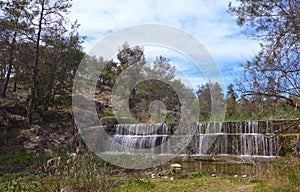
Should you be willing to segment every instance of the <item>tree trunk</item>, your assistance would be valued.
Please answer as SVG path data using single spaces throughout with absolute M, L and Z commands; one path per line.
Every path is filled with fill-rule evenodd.
M 8 82 L 9 84 L 10 77 L 12 70 L 14 56 L 16 39 L 17 33 L 15 30 L 11 46 L 10 54 L 9 59 L 9 65 L 8 70 L 7 72 L 5 81 L 4 86 L 2 93 L 2 95 L 5 99 L 6 96 L 6 92 L 8 87 Z
M 17 66 L 16 69 L 15 78 L 14 79 L 13 92 L 16 92 L 17 90 L 17 78 L 19 75 L 19 66 Z
M 29 104 L 27 111 L 27 120 L 30 125 L 32 122 L 33 110 L 34 112 L 36 98 L 37 84 L 37 75 L 39 59 L 40 51 L 40 43 L 42 28 L 42 24 L 44 16 L 44 9 L 45 11 L 44 4 L 44 0 L 43 0 L 41 5 L 42 7 L 39 20 L 38 30 L 36 44 L 36 49 L 35 56 L 33 73 L 32 78 L 31 90 L 31 94 Z

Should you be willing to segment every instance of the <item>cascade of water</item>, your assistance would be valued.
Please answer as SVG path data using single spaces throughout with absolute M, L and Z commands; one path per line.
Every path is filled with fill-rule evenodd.
M 266 122 L 252 121 L 241 121 L 239 122 L 199 122 L 194 124 L 191 128 L 196 130 L 188 150 L 183 152 L 184 153 L 199 155 L 235 155 L 258 156 L 275 156 L 279 148 L 280 142 L 279 138 L 277 136 L 273 137 L 265 137 L 268 136 L 272 136 L 274 130 L 271 123 L 267 121 Z M 124 153 L 130 153 L 133 151 L 128 148 L 139 149 L 144 149 L 151 148 L 151 152 L 154 154 L 165 154 L 168 150 L 170 146 L 168 146 L 168 139 L 174 131 L 168 124 L 162 123 L 155 124 L 131 124 L 115 125 L 115 133 L 112 137 L 113 143 L 105 149 L 109 152 L 120 151 Z

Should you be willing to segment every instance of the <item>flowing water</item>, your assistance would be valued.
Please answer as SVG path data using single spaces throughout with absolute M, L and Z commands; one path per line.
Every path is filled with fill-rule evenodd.
M 238 121 L 236 122 L 199 122 L 191 124 L 189 128 L 192 139 L 186 149 L 182 150 L 181 154 L 195 156 L 225 155 L 234 156 L 254 156 L 269 157 L 276 156 L 280 146 L 280 138 L 275 134 L 277 130 L 275 130 L 271 122 L 267 121 Z M 171 144 L 167 141 L 172 137 L 184 137 L 184 135 L 176 134 L 176 124 L 156 123 L 158 124 L 119 124 L 114 126 L 111 135 L 114 144 L 105 147 L 104 153 L 113 153 L 118 150 L 125 154 L 131 154 L 133 149 L 150 149 L 150 153 L 154 155 L 169 155 L 165 152 L 170 151 Z

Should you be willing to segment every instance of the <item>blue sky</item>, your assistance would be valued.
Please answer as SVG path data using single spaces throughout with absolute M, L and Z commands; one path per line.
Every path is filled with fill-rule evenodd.
M 230 0 L 155 0 L 124 0 L 120 1 L 114 0 L 73 0 L 73 6 L 71 10 L 70 19 L 74 21 L 76 18 L 81 25 L 79 30 L 80 34 L 87 37 L 84 46 L 87 51 L 91 49 L 97 42 L 114 32 L 129 27 L 142 24 L 163 24 L 175 27 L 184 31 L 198 40 L 208 51 L 220 69 L 226 86 L 233 81 L 236 75 L 240 73 L 240 68 L 239 64 L 249 59 L 257 53 L 259 49 L 258 42 L 245 37 L 242 33 L 240 28 L 236 25 L 235 18 L 226 13 L 227 7 Z M 181 72 L 186 73 L 194 89 L 199 85 L 205 83 L 205 80 L 200 72 L 196 70 L 192 63 L 183 57 L 172 53 L 172 51 L 145 47 L 145 55 L 151 60 L 157 56 L 162 55 L 170 59 L 171 63 Z

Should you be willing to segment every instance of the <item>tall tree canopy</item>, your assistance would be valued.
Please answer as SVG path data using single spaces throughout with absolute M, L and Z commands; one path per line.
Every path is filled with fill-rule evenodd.
M 6 93 L 11 74 L 13 69 L 13 64 L 16 68 L 17 64 L 14 62 L 16 53 L 18 49 L 17 44 L 21 39 L 21 37 L 25 32 L 28 25 L 25 18 L 28 13 L 25 8 L 29 3 L 23 0 L 17 0 L 13 1 L 9 0 L 0 2 L 0 7 L 4 16 L 0 20 L 0 28 L 2 49 L 0 50 L 4 53 L 2 58 L 8 62 L 3 62 L 1 69 L 5 69 L 5 73 L 6 75 L 5 80 L 2 91 L 2 96 L 6 98 Z M 6 71 L 7 68 L 7 73 Z
M 28 106 L 27 111 L 27 120 L 31 123 L 34 110 L 39 109 L 48 110 L 49 107 L 53 107 L 58 100 L 63 101 L 59 104 L 70 101 L 73 79 L 76 70 L 83 56 L 82 47 L 82 40 L 77 31 L 79 26 L 76 22 L 72 24 L 66 17 L 71 5 L 71 0 L 35 0 L 31 1 L 21 0 L 5 0 L 0 2 L 0 51 L 0 72 L 1 96 L 6 97 L 10 80 L 14 80 L 13 91 L 16 91 L 18 83 L 26 91 L 30 92 L 26 102 Z
M 300 0 L 237 0 L 238 4 L 235 7 L 231 2 L 229 5 L 229 12 L 237 17 L 238 24 L 244 28 L 245 33 L 261 41 L 261 51 L 251 60 L 243 64 L 244 72 L 244 76 L 238 82 L 238 90 L 245 96 L 249 96 L 254 95 L 277 100 L 284 100 L 290 105 L 296 108 L 300 109 L 300 105 L 299 101 L 300 97 Z

